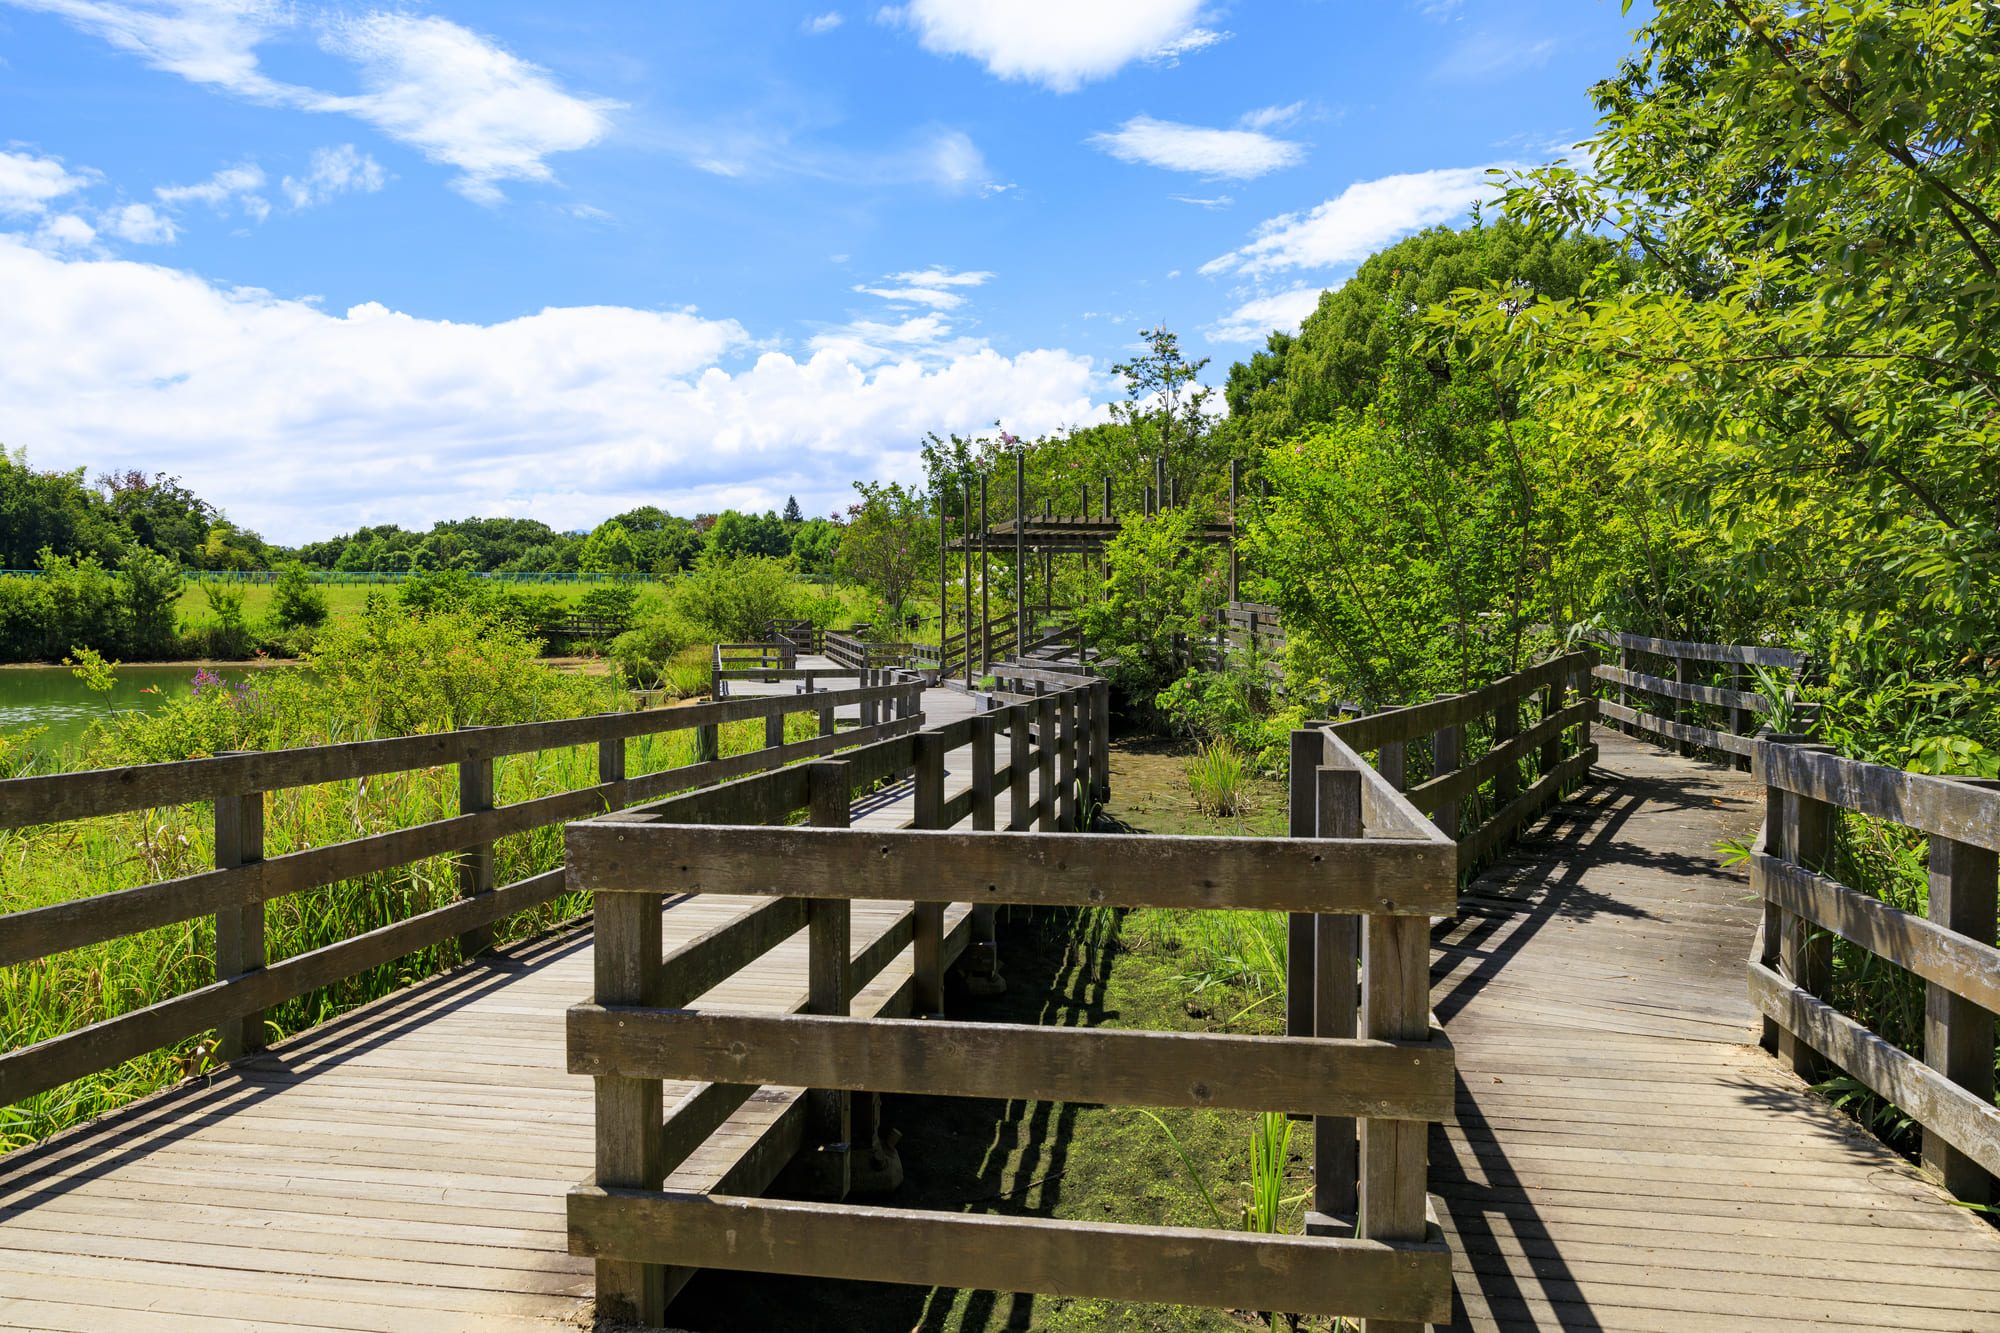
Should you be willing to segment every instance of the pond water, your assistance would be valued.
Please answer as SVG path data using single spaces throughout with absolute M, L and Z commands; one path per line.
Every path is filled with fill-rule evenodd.
M 33 728 L 45 729 L 35 742 L 36 748 L 50 751 L 74 744 L 95 721 L 114 713 L 155 708 L 168 699 L 190 693 L 197 665 L 146 665 L 118 666 L 115 687 L 108 692 L 92 691 L 65 666 L 0 667 L 0 733 L 14 733 Z M 256 668 L 239 665 L 223 665 L 204 668 L 232 682 L 239 682 Z

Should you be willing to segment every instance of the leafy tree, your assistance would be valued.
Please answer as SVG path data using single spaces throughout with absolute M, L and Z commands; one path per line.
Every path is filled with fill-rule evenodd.
M 164 657 L 176 649 L 177 607 L 183 584 L 182 571 L 174 561 L 156 552 L 141 550 L 129 556 L 119 571 L 118 582 L 126 619 L 125 636 L 130 654 L 137 657 Z
M 712 558 L 727 560 L 742 556 L 757 556 L 781 559 L 790 553 L 791 534 L 774 510 L 761 515 L 747 514 L 731 509 L 721 513 L 706 533 L 704 551 Z
M 801 522 L 793 531 L 790 554 L 802 574 L 822 578 L 834 572 L 844 531 L 843 526 L 825 518 L 815 518 Z
M 798 601 L 801 589 L 783 559 L 749 555 L 724 557 L 709 554 L 689 573 L 673 584 L 670 609 L 712 642 L 744 642 L 762 639 L 769 621 L 789 617 Z
M 199 566 L 201 549 L 219 512 L 184 486 L 178 478 L 159 471 L 149 476 L 137 470 L 99 476 L 98 483 L 105 491 L 110 512 L 139 543 L 168 556 L 184 566 Z
M 892 624 L 903 623 L 905 604 L 933 563 L 937 546 L 937 519 L 921 493 L 900 483 L 855 482 L 854 487 L 861 498 L 848 506 L 846 525 L 840 530 L 838 567 L 844 576 L 873 592 L 888 610 Z
M 586 572 L 630 573 L 637 569 L 637 552 L 630 534 L 622 524 L 615 520 L 607 520 L 596 528 L 584 543 L 579 560 L 579 567 Z
M 1992 8 L 1979 0 L 1939 0 L 1926 4 L 1726 1 L 1662 6 L 1640 32 L 1640 50 L 1593 92 L 1602 117 L 1585 166 L 1559 164 L 1512 181 L 1508 211 L 1552 235 L 1604 230 L 1646 257 L 1645 275 L 1591 302 L 1522 301 L 1489 289 L 1460 298 L 1465 330 L 1530 372 L 1537 396 L 1633 454 L 1627 469 L 1655 486 L 1667 524 L 1696 535 L 1677 562 L 1754 589 L 1747 599 L 1676 598 L 1675 561 L 1655 562 L 1627 615 L 1680 637 L 1724 637 L 1742 629 L 1724 619 L 1733 604 L 1755 607 L 1763 627 L 1816 643 L 1832 671 L 1831 690 L 1894 689 L 1904 675 L 1986 697 L 1982 736 L 1995 741 L 2000 603 L 2000 335 L 2000 73 Z M 1883 736 L 1892 758 L 1909 744 Z
M 324 625 L 328 617 L 328 606 L 325 594 L 310 578 L 304 565 L 297 560 L 284 563 L 274 586 L 270 612 L 272 620 L 280 629 L 316 629 Z
M 130 543 L 130 536 L 108 511 L 101 496 L 84 485 L 82 468 L 67 472 L 38 471 L 29 466 L 25 450 L 0 451 L 0 567 L 23 570 L 35 568 L 43 547 L 63 555 L 86 554 L 105 562 L 119 560 Z
M 1205 447 L 1214 423 L 1207 406 L 1214 390 L 1198 382 L 1200 373 L 1209 363 L 1207 358 L 1189 362 L 1180 351 L 1176 334 L 1162 327 L 1140 331 L 1146 350 L 1131 360 L 1113 365 L 1113 371 L 1126 380 L 1127 399 L 1112 406 L 1113 419 L 1124 426 L 1139 457 L 1157 456 L 1165 460 L 1167 475 L 1179 482 L 1182 493 L 1190 493 L 1192 484 L 1214 470 Z
M 1207 517 L 1192 507 L 1179 507 L 1149 517 L 1128 515 L 1107 548 L 1109 575 L 1102 600 L 1089 602 L 1082 615 L 1091 640 L 1115 660 L 1114 678 L 1136 697 L 1149 699 L 1181 673 L 1179 641 L 1201 638 L 1211 615 L 1226 594 L 1220 570 L 1221 552 L 1198 535 Z

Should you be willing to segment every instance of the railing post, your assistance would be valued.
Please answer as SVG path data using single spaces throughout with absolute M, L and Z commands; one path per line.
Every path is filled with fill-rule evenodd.
M 913 904 L 913 1010 L 916 1017 L 934 1016 L 943 1013 L 943 902 L 920 902 Z M 942 829 L 946 748 L 941 734 L 925 731 L 914 734 L 914 827 L 918 829 Z
M 1093 797 L 1100 803 L 1108 803 L 1111 793 L 1109 750 L 1110 713 L 1110 682 L 1100 679 L 1091 686 L 1093 698 L 1091 716 L 1092 771 L 1094 783 Z
M 849 1012 L 851 948 L 851 904 L 848 900 L 816 898 L 808 902 L 808 1013 L 845 1017 Z M 831 1153 L 828 1174 L 820 1179 L 838 1199 L 845 1197 L 851 1183 L 852 1097 L 846 1091 L 818 1089 L 809 1093 L 810 1140 Z M 847 762 L 825 761 L 808 764 L 809 822 L 814 827 L 845 828 L 850 824 L 852 796 L 851 768 Z
M 991 712 L 981 712 L 971 717 L 971 788 L 973 795 L 972 825 L 976 831 L 989 831 L 995 828 L 996 793 L 995 788 L 995 743 L 998 718 Z
M 1463 724 L 1454 724 L 1435 730 L 1432 741 L 1433 763 L 1431 776 L 1435 778 L 1457 770 L 1462 766 L 1463 738 Z M 1446 836 L 1456 840 L 1459 836 L 1463 801 L 1459 798 L 1442 802 L 1433 815 L 1433 821 Z
M 1746 736 L 1753 733 L 1756 723 L 1755 712 L 1751 708 L 1735 707 L 1730 710 L 1730 728 L 1735 735 Z M 1748 673 L 1744 664 L 1738 663 L 1731 666 L 1731 686 L 1738 694 L 1746 692 L 1746 678 Z M 1751 761 L 1747 756 L 1735 756 L 1735 766 L 1740 770 L 1749 770 Z
M 1313 1035 L 1322 1038 L 1349 1039 L 1356 1035 L 1358 1008 L 1359 918 L 1353 915 L 1320 914 L 1315 917 L 1314 981 L 1315 987 Z M 1358 1141 L 1353 1117 L 1314 1117 L 1315 1166 L 1313 1208 L 1306 1221 L 1307 1233 L 1353 1235 L 1358 1198 Z M 1363 837 L 1361 775 L 1355 768 L 1318 768 L 1315 773 L 1316 836 L 1322 838 L 1358 838 Z
M 1287 915 L 1286 996 L 1285 1035 L 1290 1036 L 1311 1036 L 1314 1023 L 1316 929 L 1314 914 L 1294 912 Z M 1318 813 L 1317 773 L 1326 753 L 1325 737 L 1319 730 L 1302 728 L 1291 731 L 1289 761 L 1288 836 L 1307 839 L 1317 835 Z
M 218 870 L 258 864 L 264 860 L 264 793 L 255 792 L 216 798 L 213 804 L 214 864 Z M 253 904 L 217 911 L 215 934 L 215 979 L 219 982 L 261 970 L 266 962 L 264 901 L 260 896 Z M 257 1012 L 226 1020 L 217 1025 L 217 1058 L 224 1062 L 264 1047 L 264 1014 Z
M 1699 725 L 1697 707 L 1692 701 L 1680 700 L 1666 710 L 1668 716 L 1690 725 Z M 1690 660 L 1684 657 L 1675 657 L 1674 662 L 1674 680 L 1681 685 L 1689 684 L 1692 672 Z M 1691 756 L 1697 747 L 1690 741 L 1683 740 L 1678 742 L 1677 751 L 1683 756 Z
M 1502 751 L 1519 735 L 1520 705 L 1518 697 L 1507 697 L 1495 705 L 1493 749 Z M 1505 763 L 1495 777 L 1496 802 L 1503 807 L 1520 792 L 1519 759 L 1517 755 Z
M 1357 1236 L 1374 1241 L 1419 1240 L 1427 1235 L 1427 1123 L 1370 1118 L 1360 1121 Z M 1429 1030 L 1429 921 L 1427 916 L 1378 915 L 1365 918 L 1362 969 L 1362 1035 L 1371 1039 L 1425 1039 Z M 1423 1333 L 1424 1323 L 1369 1319 L 1362 1324 L 1367 1333 Z
M 764 744 L 767 749 L 784 745 L 784 737 L 786 716 L 783 706 L 782 696 L 775 697 L 771 711 L 766 714 Z
M 491 757 L 463 758 L 459 763 L 459 814 L 466 815 L 492 810 L 494 806 L 494 762 Z M 458 889 L 460 898 L 472 898 L 491 893 L 495 886 L 494 842 L 487 839 L 461 850 L 458 857 Z M 460 956 L 469 959 L 491 947 L 497 926 L 489 924 L 462 933 L 459 937 Z
M 619 810 L 626 802 L 623 786 L 627 775 L 627 746 L 625 737 L 601 739 L 598 744 L 598 780 L 601 785 L 619 784 L 606 797 L 606 810 Z
M 1075 756 L 1075 777 L 1072 785 L 1077 807 L 1074 828 L 1084 832 L 1094 821 L 1089 810 L 1095 798 L 1096 783 L 1093 768 L 1094 751 L 1092 718 L 1095 695 L 1094 685 L 1087 685 L 1072 691 L 1074 703 L 1074 735 L 1071 743 Z
M 1056 698 L 1059 738 L 1057 787 L 1059 794 L 1059 827 L 1068 832 L 1077 829 L 1076 769 L 1076 690 L 1067 688 Z
M 1059 826 L 1059 805 L 1056 790 L 1057 713 L 1055 699 L 1048 695 L 1041 695 L 1035 703 L 1037 721 L 1038 801 L 1040 816 L 1037 827 L 1042 832 L 1055 831 Z
M 1551 772 L 1560 764 L 1562 757 L 1562 737 L 1559 731 L 1545 738 L 1540 750 L 1538 763 L 1541 775 Z M 1544 721 L 1553 716 L 1565 706 L 1566 682 L 1554 682 L 1541 690 L 1541 716 Z M 1551 793 L 1551 800 L 1559 799 L 1560 793 Z
M 1995 1079 L 1995 1016 L 1937 982 L 1927 982 L 1923 1053 L 1927 1064 L 1986 1104 L 1993 1100 Z M 2000 880 L 1996 879 L 1996 854 L 1990 850 L 1932 835 L 1929 850 L 1929 919 L 1938 925 L 1982 944 L 1993 945 L 1996 935 L 1996 899 L 2000 897 Z M 1983 1204 L 1992 1200 L 1992 1176 L 1927 1126 L 1923 1129 L 1921 1161 L 1924 1169 L 1960 1201 Z M 2000 789 L 2000 782 L 1975 781 L 1978 786 Z
M 1407 741 L 1386 741 L 1380 746 L 1376 766 L 1377 770 L 1396 791 L 1407 791 Z
M 594 1000 L 599 1005 L 658 1006 L 663 999 L 661 893 L 606 892 L 595 895 L 593 948 Z M 600 1186 L 659 1190 L 666 1176 L 663 1091 L 661 1079 L 600 1076 L 595 1079 L 595 1178 Z M 599 1258 L 594 1266 L 598 1317 L 608 1322 L 656 1327 L 665 1323 L 666 1268 L 658 1265 Z
M 711 723 L 695 727 L 696 762 L 710 762 L 720 758 L 720 744 L 719 725 Z
M 1009 755 L 1010 830 L 1021 831 L 1028 829 L 1032 821 L 1031 775 L 1030 770 L 1032 759 L 1031 713 L 1029 704 L 1017 703 L 1007 707 Z

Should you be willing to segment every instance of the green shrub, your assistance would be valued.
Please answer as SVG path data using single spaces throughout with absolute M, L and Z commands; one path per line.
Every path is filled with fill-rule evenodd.
M 667 674 L 683 654 L 694 651 L 705 669 L 710 660 L 700 631 L 674 609 L 660 609 L 642 618 L 638 624 L 612 641 L 610 653 L 625 683 L 635 688 L 656 689 L 667 687 Z M 694 693 L 706 686 L 706 677 Z
M 196 628 L 191 639 L 203 656 L 219 659 L 239 659 L 248 655 L 252 647 L 252 636 L 244 609 L 245 594 L 241 587 L 217 582 L 205 582 L 200 585 L 209 609 L 209 618 Z
M 695 569 L 675 582 L 670 593 L 670 607 L 710 642 L 747 642 L 763 640 L 770 621 L 791 616 L 800 600 L 801 586 L 787 562 L 777 558 L 747 555 L 724 557 L 705 555 Z

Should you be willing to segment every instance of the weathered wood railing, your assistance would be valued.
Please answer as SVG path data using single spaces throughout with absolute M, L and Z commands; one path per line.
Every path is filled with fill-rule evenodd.
M 486 946 L 497 923 L 564 893 L 561 867 L 505 885 L 493 884 L 493 843 L 498 839 L 912 732 L 921 724 L 921 681 L 903 675 L 888 683 L 808 696 L 776 696 L 643 711 L 0 781 L 0 828 L 28 827 L 201 802 L 214 806 L 215 870 L 0 915 L 0 966 L 12 966 L 212 914 L 217 926 L 213 983 L 0 1055 L 0 1107 L 214 1030 L 223 1059 L 263 1046 L 262 1014 L 273 1007 L 455 937 L 468 955 Z M 443 766 L 459 768 L 460 815 L 283 855 L 267 855 L 263 823 L 269 792 Z M 458 855 L 460 900 L 282 961 L 266 962 L 263 905 L 276 899 L 449 853 Z M 505 805 L 494 805 L 494 761 L 499 757 L 587 745 L 598 746 L 597 784 Z M 675 730 L 695 732 L 695 763 L 628 777 L 626 742 Z M 763 720 L 765 747 L 725 757 L 720 754 L 720 728 L 727 723 Z M 788 743 L 783 736 L 787 714 L 819 712 L 820 735 Z M 858 730 L 834 731 L 830 708 L 859 705 L 875 722 Z
M 684 800 L 679 814 L 605 816 L 569 829 L 572 882 L 598 895 L 598 993 L 570 1016 L 570 1068 L 598 1079 L 597 1177 L 570 1195 L 571 1249 L 598 1259 L 599 1317 L 659 1324 L 675 1274 L 705 1266 L 839 1278 L 1362 1316 L 1372 1330 L 1405 1329 L 1450 1317 L 1452 1263 L 1425 1198 L 1427 1124 L 1452 1117 L 1453 1065 L 1449 1044 L 1428 1018 L 1428 919 L 1455 903 L 1456 853 L 1391 787 L 1327 735 L 1326 823 L 1319 835 L 1288 839 L 1129 837 L 1066 832 L 996 833 L 991 751 L 960 799 L 944 800 L 943 755 L 957 740 L 990 745 L 997 717 L 1038 715 L 1041 799 L 1091 783 L 1089 732 L 1061 720 L 1107 688 L 1097 682 L 756 783 L 770 792 L 723 809 L 715 792 Z M 660 1134 L 664 1079 L 742 1090 L 761 1085 L 815 1088 L 813 1140 L 837 1155 L 852 1139 L 850 1094 L 887 1092 L 1289 1111 L 1318 1117 L 1327 1144 L 1354 1134 L 1359 1170 L 1332 1171 L 1310 1235 L 1262 1235 L 802 1202 L 665 1190 L 678 1148 Z M 943 1004 L 941 924 L 951 903 L 1297 911 L 1366 920 L 1367 946 L 1344 988 L 1334 963 L 1324 973 L 1329 1028 L 1346 1003 L 1347 1035 L 1256 1037 L 934 1021 Z M 721 963 L 688 950 L 663 961 L 658 921 L 664 893 L 687 891 L 766 895 L 789 929 L 810 931 L 810 995 L 804 1015 L 727 1013 L 689 1008 L 724 973 L 762 954 L 766 937 L 743 932 Z M 913 1010 L 924 1022 L 846 1015 L 846 904 L 856 898 L 913 903 Z M 849 792 L 905 757 L 919 774 L 914 829 L 894 831 L 844 829 Z M 808 807 L 813 827 L 769 827 Z M 1362 837 L 1365 810 L 1393 837 Z M 1017 741 L 1008 776 L 1028 772 Z M 1352 1035 L 1357 986 L 1365 1036 Z M 1051 761 L 1079 778 L 1051 782 Z M 944 831 L 969 814 L 975 832 Z
M 796 666 L 797 648 L 788 642 L 773 641 L 764 643 L 716 644 L 713 651 L 713 670 L 718 673 L 751 671 L 766 668 L 777 670 L 791 669 Z
M 1996 1013 L 2000 1013 L 2000 949 L 1996 949 L 1996 853 L 2000 853 L 2000 783 L 1924 775 L 1846 759 L 1799 736 L 1765 736 L 1754 744 L 1754 773 L 1766 789 L 1766 823 L 1751 861 L 1751 879 L 1765 911 L 1748 973 L 1752 1000 L 1765 1018 L 1764 1044 L 1809 1080 L 1818 1080 L 1827 1061 L 1888 1101 L 1921 1127 L 1923 1168 L 1959 1198 L 1982 1205 L 1992 1199 L 1992 1177 L 2000 1172 L 2000 1111 L 1994 1103 Z M 1920 831 L 1928 837 L 1928 911 L 1920 917 L 1832 878 L 1839 824 L 1844 812 Z M 1835 936 L 1922 979 L 1926 994 L 1921 1057 L 1907 1053 L 1835 1006 L 1833 942 Z
M 1457 844 L 1460 871 L 1467 871 L 1488 858 L 1594 763 L 1597 754 L 1588 730 L 1599 706 L 1591 689 L 1592 652 L 1563 655 L 1470 691 L 1364 716 L 1320 724 L 1357 751 L 1378 753 L 1378 771 Z
M 1677 741 L 1684 755 L 1696 747 L 1731 754 L 1747 769 L 1761 715 L 1770 711 L 1774 702 L 1761 693 L 1745 688 L 1749 668 L 1760 666 L 1798 671 L 1804 659 L 1791 649 L 1758 645 L 1732 645 L 1658 639 L 1629 633 L 1601 632 L 1591 635 L 1592 641 L 1617 655 L 1616 664 L 1597 664 L 1595 678 L 1615 688 L 1616 700 L 1607 697 L 1600 702 L 1600 715 L 1632 732 Z

